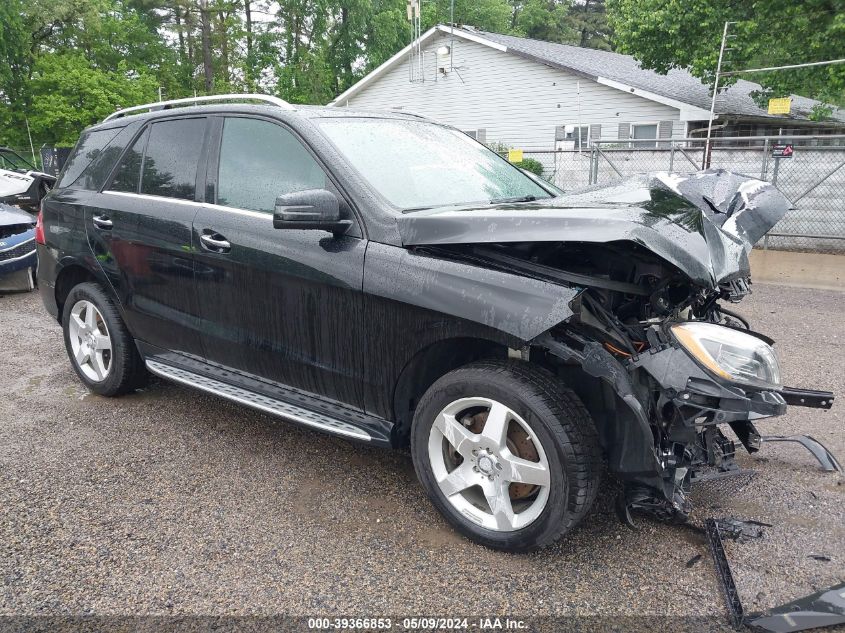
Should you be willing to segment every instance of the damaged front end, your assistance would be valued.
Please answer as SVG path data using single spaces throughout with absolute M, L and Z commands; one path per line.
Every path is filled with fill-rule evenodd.
M 687 177 L 664 174 L 635 178 L 620 184 L 534 203 L 470 209 L 440 210 L 407 214 L 398 223 L 405 245 L 432 255 L 555 284 L 569 299 L 570 316 L 530 339 L 516 329 L 512 334 L 525 338 L 525 350 L 531 359 L 557 371 L 581 396 L 596 422 L 610 469 L 626 483 L 618 508 L 623 519 L 631 524 L 631 511 L 647 512 L 665 520 L 684 520 L 691 509 L 688 495 L 694 482 L 736 474 L 735 443 L 722 430 L 728 425 L 748 453 L 760 451 L 762 438 L 753 421 L 784 414 L 788 404 L 831 408 L 833 393 L 783 388 L 772 340 L 752 330 L 744 318 L 726 307 L 750 294 L 749 254 L 754 244 L 789 210 L 790 202 L 769 183 L 721 170 L 709 170 Z

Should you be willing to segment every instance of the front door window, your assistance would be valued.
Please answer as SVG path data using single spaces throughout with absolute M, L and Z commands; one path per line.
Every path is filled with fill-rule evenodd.
M 278 125 L 262 120 L 239 118 L 227 118 L 224 123 L 218 174 L 218 204 L 236 208 L 273 213 L 277 196 L 297 191 L 326 188 L 326 175 L 313 157 L 290 131 Z

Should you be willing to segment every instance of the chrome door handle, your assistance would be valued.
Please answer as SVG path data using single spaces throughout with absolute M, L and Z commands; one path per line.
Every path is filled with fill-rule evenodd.
M 94 215 L 92 219 L 94 225 L 98 228 L 106 230 L 113 228 L 113 223 L 107 216 L 103 215 Z
M 217 233 L 207 234 L 203 233 L 200 237 L 202 244 L 209 250 L 216 252 L 228 252 L 231 248 L 231 244 L 224 238 Z

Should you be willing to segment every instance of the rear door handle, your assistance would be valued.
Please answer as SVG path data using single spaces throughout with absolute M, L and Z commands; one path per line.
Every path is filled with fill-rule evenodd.
M 200 237 L 200 240 L 204 248 L 210 251 L 218 253 L 228 253 L 231 249 L 231 244 L 221 235 L 207 228 Z
M 94 215 L 92 219 L 94 224 L 97 228 L 105 230 L 109 230 L 113 227 L 113 223 L 107 216 L 103 215 Z

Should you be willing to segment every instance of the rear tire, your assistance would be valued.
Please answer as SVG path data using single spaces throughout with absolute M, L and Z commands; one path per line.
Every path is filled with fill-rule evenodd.
M 602 456 L 594 423 L 576 395 L 549 371 L 520 361 L 482 361 L 454 370 L 436 381 L 423 396 L 415 412 L 411 436 L 412 454 L 417 475 L 432 502 L 454 528 L 472 540 L 492 548 L 513 552 L 525 552 L 549 545 L 571 530 L 587 513 L 596 498 L 602 470 Z
M 78 376 L 90 391 L 105 396 L 114 396 L 130 392 L 146 383 L 147 373 L 133 339 L 130 335 L 113 301 L 97 283 L 87 282 L 76 286 L 70 291 L 64 303 L 62 322 L 65 346 L 72 365 Z

